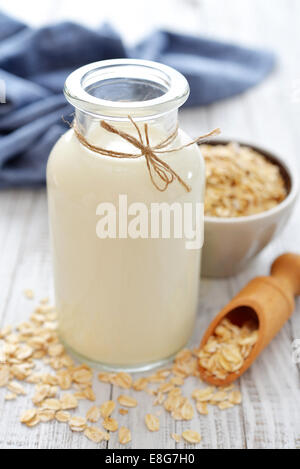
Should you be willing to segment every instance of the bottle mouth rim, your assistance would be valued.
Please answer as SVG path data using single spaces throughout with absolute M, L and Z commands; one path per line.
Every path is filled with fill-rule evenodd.
M 151 61 L 135 59 L 113 59 L 96 62 L 80 67 L 69 75 L 66 80 L 64 88 L 64 93 L 66 98 L 75 108 L 95 117 L 102 117 L 108 119 L 127 119 L 128 115 L 140 119 L 162 115 L 178 108 L 186 101 L 189 95 L 189 85 L 186 79 L 181 73 L 166 65 Z M 116 80 L 136 79 L 138 75 L 141 81 L 151 77 L 153 83 L 157 83 L 162 93 L 157 97 L 140 101 L 134 100 L 126 100 L 122 101 L 105 99 L 95 96 L 87 91 L 97 88 L 112 78 Z

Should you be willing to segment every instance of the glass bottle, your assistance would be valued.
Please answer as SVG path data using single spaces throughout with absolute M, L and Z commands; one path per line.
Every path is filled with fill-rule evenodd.
M 197 305 L 201 249 L 187 249 L 186 238 L 172 235 L 175 224 L 172 207 L 196 206 L 203 203 L 205 178 L 204 163 L 199 148 L 196 144 L 174 151 L 157 153 L 158 157 L 169 165 L 189 187 L 189 191 L 176 179 L 166 188 L 160 176 L 152 170 L 151 179 L 145 156 L 138 157 L 139 149 L 117 134 L 109 132 L 100 125 L 103 120 L 117 129 L 138 138 L 137 130 L 128 116 L 134 120 L 144 138 L 146 124 L 152 149 L 174 132 L 177 136 L 166 149 L 176 149 L 192 140 L 181 130 L 176 132 L 178 109 L 187 99 L 189 92 L 188 83 L 182 75 L 169 67 L 149 61 L 120 59 L 99 62 L 82 67 L 74 72 L 67 78 L 64 91 L 67 99 L 75 108 L 76 128 L 89 144 L 116 152 L 135 154 L 135 158 L 118 158 L 97 153 L 78 140 L 73 127 L 61 137 L 52 150 L 47 167 L 48 202 L 53 256 L 56 303 L 59 321 L 59 335 L 66 347 L 84 361 L 111 370 L 139 371 L 163 364 L 187 344 L 193 330 Z M 142 206 L 148 210 L 148 225 L 153 209 L 163 203 L 160 221 L 167 226 L 169 208 L 170 236 L 155 231 L 146 233 L 137 222 L 138 208 Z M 101 227 L 107 230 L 106 237 L 99 232 Z M 117 222 L 114 228 L 109 222 Z M 113 210 L 108 217 L 108 208 Z

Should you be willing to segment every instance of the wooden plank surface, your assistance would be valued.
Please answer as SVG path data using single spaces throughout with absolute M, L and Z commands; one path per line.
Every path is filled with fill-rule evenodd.
M 149 29 L 159 15 L 160 24 L 211 36 L 275 50 L 278 56 L 277 71 L 260 86 L 241 96 L 200 109 L 185 110 L 181 114 L 181 125 L 193 135 L 219 125 L 224 135 L 263 145 L 294 161 L 299 171 L 300 65 L 298 58 L 300 51 L 298 19 L 300 15 L 300 3 L 296 0 L 205 0 L 164 2 L 164 8 L 155 0 L 150 3 L 155 14 L 146 17 L 140 1 L 130 0 L 127 17 L 120 5 L 113 18 L 117 26 L 122 21 L 123 32 L 132 29 L 132 11 Z M 299 369 L 292 361 L 292 341 L 300 337 L 300 305 L 298 300 L 296 313 L 251 369 L 240 379 L 239 386 L 243 394 L 243 405 L 223 412 L 213 409 L 208 416 L 196 415 L 191 423 L 174 422 L 165 412 L 161 416 L 161 430 L 157 433 L 148 433 L 143 422 L 144 415 L 152 409 L 152 399 L 143 393 L 131 392 L 139 401 L 138 407 L 122 418 L 122 423 L 131 429 L 133 437 L 129 448 L 185 448 L 185 443 L 176 444 L 170 437 L 171 432 L 181 433 L 182 429 L 193 428 L 204 436 L 199 448 L 300 448 L 300 420 Z M 51 258 L 49 252 L 46 195 L 44 190 L 12 191 L 0 192 L 0 326 L 20 322 L 30 314 L 32 305 L 21 293 L 26 288 L 33 288 L 39 297 L 52 296 Z M 226 280 L 202 280 L 196 328 L 192 342 L 197 345 L 206 326 L 219 309 L 253 276 L 267 273 L 270 263 L 277 254 L 286 251 L 299 251 L 300 209 L 299 204 L 284 233 L 269 246 L 264 251 L 249 268 L 237 277 Z M 80 435 L 70 432 L 66 425 L 55 423 L 43 424 L 31 429 L 24 428 L 18 421 L 21 410 L 29 406 L 29 397 L 22 397 L 14 402 L 4 402 L 4 391 L 0 388 L 0 448 L 92 448 L 97 446 Z M 31 16 L 28 12 L 33 3 L 29 1 L 26 15 L 31 17 L 34 25 L 66 17 L 70 11 L 70 1 L 46 1 Z M 72 16 L 95 25 L 96 2 L 88 1 L 84 5 L 72 2 Z M 115 399 L 121 390 L 107 384 L 95 383 L 98 404 L 111 397 Z M 197 385 L 196 379 L 191 379 L 183 389 L 187 397 Z M 102 447 L 118 448 L 117 435 L 113 435 L 109 444 L 103 443 Z M 136 34 L 128 34 L 128 41 L 134 40 L 144 29 L 140 26 Z M 184 11 L 184 20 L 180 21 L 178 11 Z M 10 11 L 16 8 L 17 2 L 11 1 Z M 86 410 L 87 404 L 81 404 L 81 412 Z M 108 8 L 106 15 L 109 19 L 112 12 Z M 106 2 L 111 4 L 115 8 L 117 2 Z

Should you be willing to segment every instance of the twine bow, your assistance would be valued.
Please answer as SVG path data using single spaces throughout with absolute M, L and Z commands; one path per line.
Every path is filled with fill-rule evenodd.
M 175 179 L 184 187 L 188 193 L 192 190 L 175 171 L 164 161 L 157 156 L 159 154 L 164 154 L 179 151 L 192 145 L 203 141 L 208 138 L 219 134 L 221 129 L 216 129 L 209 133 L 199 137 L 188 143 L 180 146 L 176 148 L 166 149 L 176 138 L 178 134 L 178 127 L 165 139 L 156 146 L 151 146 L 149 138 L 148 124 L 144 124 L 144 139 L 138 126 L 131 116 L 127 116 L 137 131 L 138 137 L 137 138 L 113 126 L 107 122 L 102 120 L 100 124 L 102 128 L 111 133 L 119 136 L 131 144 L 136 148 L 140 150 L 139 154 L 120 152 L 99 147 L 89 143 L 79 130 L 75 120 L 73 123 L 73 128 L 76 135 L 81 144 L 94 152 L 107 156 L 118 158 L 139 158 L 144 156 L 146 161 L 147 167 L 152 183 L 159 191 L 164 192 Z M 159 177 L 163 184 L 159 185 L 154 178 L 154 172 Z

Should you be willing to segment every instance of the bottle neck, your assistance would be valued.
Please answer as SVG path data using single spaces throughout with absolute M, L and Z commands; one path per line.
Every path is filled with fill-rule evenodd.
M 133 126 L 128 118 L 110 118 L 92 115 L 85 112 L 79 109 L 75 109 L 75 118 L 77 126 L 84 137 L 88 137 L 92 129 L 97 128 L 103 120 L 115 127 L 119 129 L 125 128 L 128 129 L 132 125 L 132 134 L 136 136 L 136 132 Z M 176 130 L 178 122 L 178 108 L 162 115 L 154 116 L 147 118 L 135 118 L 135 115 L 131 116 L 134 121 L 141 130 L 146 123 L 151 131 L 151 128 L 155 128 L 159 129 L 160 133 L 167 136 L 171 134 Z

